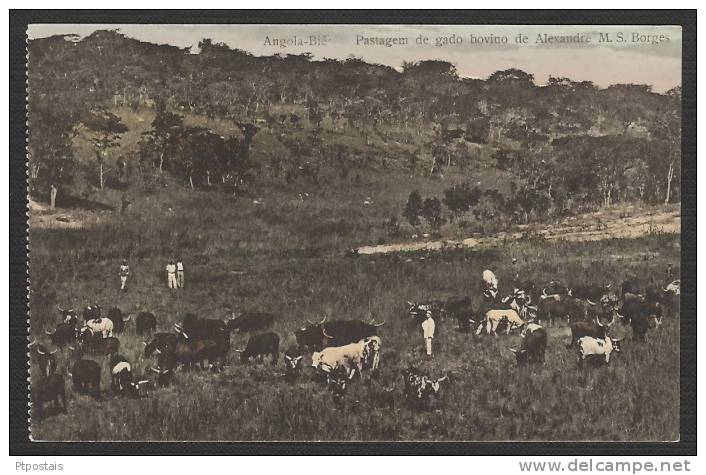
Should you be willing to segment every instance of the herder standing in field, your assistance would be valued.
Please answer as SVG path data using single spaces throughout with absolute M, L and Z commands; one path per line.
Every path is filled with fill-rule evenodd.
M 120 291 L 126 291 L 126 284 L 129 273 L 129 267 L 126 259 L 123 259 L 119 270 L 119 274 L 121 283 Z
M 427 318 L 422 322 L 422 326 L 423 334 L 426 346 L 426 352 L 427 356 L 432 357 L 432 341 L 434 337 L 435 329 L 435 324 L 431 311 L 427 311 Z
M 177 289 L 176 266 L 173 260 L 170 259 L 166 268 L 168 279 L 168 289 Z
M 181 258 L 178 258 L 176 263 L 177 279 L 177 287 L 180 288 L 184 288 L 184 268 L 183 263 Z

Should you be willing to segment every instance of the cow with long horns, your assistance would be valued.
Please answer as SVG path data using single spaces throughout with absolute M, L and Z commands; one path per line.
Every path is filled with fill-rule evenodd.
M 309 325 L 301 328 L 294 332 L 300 347 L 307 347 L 314 350 L 319 350 L 328 346 L 342 346 L 348 344 L 357 342 L 368 337 L 377 336 L 378 328 L 382 326 L 386 322 L 376 323 L 373 317 L 367 323 L 359 320 L 335 320 L 328 322 L 325 316 L 319 323 L 315 323 L 308 320 Z
M 28 345 L 28 346 L 32 354 L 36 356 L 38 365 L 39 365 L 41 373 L 44 377 L 48 377 L 56 371 L 57 365 L 56 357 L 53 355 L 59 350 L 49 351 L 43 344 L 38 343 L 36 339 Z

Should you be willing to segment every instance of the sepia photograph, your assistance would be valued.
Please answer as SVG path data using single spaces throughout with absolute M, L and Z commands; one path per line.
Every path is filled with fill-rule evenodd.
M 682 27 L 678 25 L 209 24 L 51 23 L 30 23 L 26 31 L 28 283 L 28 419 L 32 443 L 59 442 L 680 442 L 680 318 L 682 251 Z

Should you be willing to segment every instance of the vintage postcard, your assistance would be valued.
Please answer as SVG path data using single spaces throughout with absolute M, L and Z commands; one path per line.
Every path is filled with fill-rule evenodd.
M 43 24 L 27 28 L 29 273 L 29 415 L 32 441 L 382 441 L 386 442 L 587 441 L 680 441 L 680 307 L 682 163 L 682 30 L 680 26 L 527 25 L 203 24 Z

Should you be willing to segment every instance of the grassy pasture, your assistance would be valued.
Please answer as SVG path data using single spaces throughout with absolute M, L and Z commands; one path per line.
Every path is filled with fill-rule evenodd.
M 382 179 L 358 187 L 325 189 L 302 201 L 295 186 L 263 190 L 264 204 L 254 205 L 251 198 L 234 198 L 217 193 L 193 192 L 172 185 L 153 195 L 140 196 L 125 216 L 105 212 L 81 229 L 31 228 L 31 335 L 45 341 L 44 330 L 53 328 L 59 321 L 56 305 L 81 307 L 93 301 L 132 314 L 144 309 L 156 313 L 161 331 L 167 331 L 189 311 L 208 318 L 225 318 L 232 312 L 255 309 L 278 315 L 273 330 L 280 334 L 282 351 L 295 342 L 292 332 L 308 318 L 371 318 L 386 322 L 380 333 L 383 343 L 380 375 L 351 384 L 344 409 L 336 409 L 325 386 L 306 377 L 291 386 L 282 380 L 283 364 L 240 363 L 233 352 L 223 373 L 178 372 L 174 386 L 150 391 L 149 397 L 136 400 L 110 394 L 107 361 L 103 361 L 102 395 L 98 400 L 73 393 L 67 380 L 69 414 L 31 420 L 34 440 L 520 440 L 676 440 L 679 436 L 679 318 L 671 318 L 643 344 L 633 342 L 629 330 L 616 323 L 615 335 L 626 336 L 622 351 L 607 367 L 576 369 L 576 350 L 565 348 L 569 330 L 564 323 L 550 329 L 546 364 L 518 369 L 508 348 L 519 346 L 519 336 L 479 337 L 457 333 L 452 323 L 441 325 L 433 361 L 422 360 L 423 343 L 419 329 L 410 326 L 405 317 L 405 301 L 469 294 L 478 302 L 482 269 L 492 268 L 499 277 L 501 292 L 508 290 L 513 256 L 522 278 L 540 283 L 556 278 L 573 284 L 611 282 L 617 285 L 630 275 L 645 283 L 662 280 L 667 263 L 679 264 L 679 236 L 654 233 L 638 239 L 619 239 L 584 243 L 576 242 L 510 241 L 488 248 L 423 255 L 346 258 L 343 252 L 354 246 L 373 243 L 381 234 L 381 222 L 402 208 L 409 184 L 385 191 Z M 413 361 L 435 376 L 448 373 L 451 380 L 440 402 L 424 413 L 404 406 L 402 371 Z M 133 361 L 139 378 L 154 363 L 142 358 L 142 344 L 130 324 L 121 339 L 121 353 Z M 171 294 L 163 270 L 168 257 L 182 255 L 186 268 L 186 290 Z M 118 265 L 122 257 L 128 257 L 132 272 L 127 293 L 119 293 Z M 69 350 L 60 355 L 59 371 L 66 374 L 71 358 Z M 248 335 L 232 334 L 232 348 L 243 348 Z M 363 207 L 363 199 L 375 192 L 375 206 Z M 37 366 L 31 365 L 31 377 L 36 382 Z

